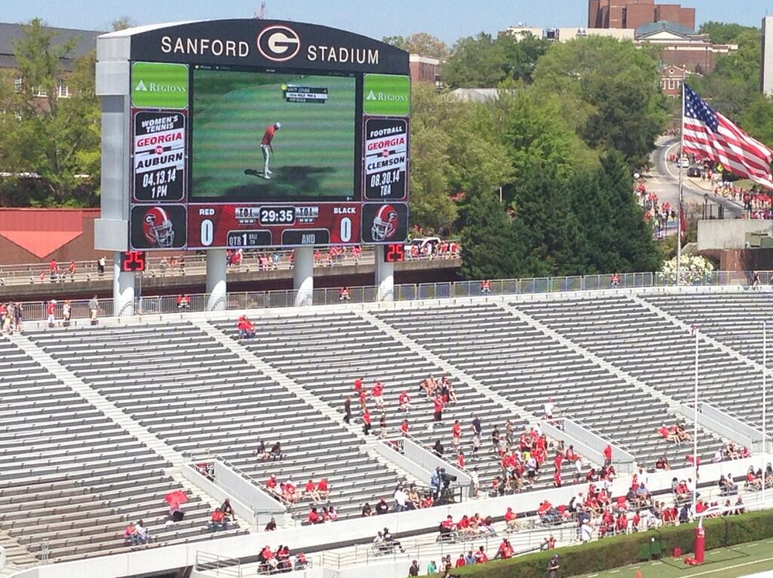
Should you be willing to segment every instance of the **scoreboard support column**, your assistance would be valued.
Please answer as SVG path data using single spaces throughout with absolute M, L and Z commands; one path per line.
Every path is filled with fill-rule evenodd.
M 390 302 L 394 301 L 394 262 L 385 262 L 385 253 L 386 247 L 383 245 L 376 245 L 375 266 L 376 285 L 378 286 L 378 301 L 383 301 Z
M 227 309 L 227 253 L 225 249 L 207 250 L 206 269 L 206 273 L 207 311 L 222 311 Z
M 313 265 L 314 247 L 299 247 L 294 249 L 293 278 L 294 282 L 293 287 L 296 292 L 295 303 L 295 307 L 308 306 L 313 304 L 313 292 L 314 288 L 313 271 Z
M 120 251 L 113 254 L 113 308 L 114 316 L 118 317 L 125 316 L 130 316 L 135 314 L 135 273 L 123 271 L 121 266 L 122 260 L 122 255 Z

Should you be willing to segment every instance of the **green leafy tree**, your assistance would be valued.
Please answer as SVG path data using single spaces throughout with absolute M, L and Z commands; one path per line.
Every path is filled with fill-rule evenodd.
M 773 147 L 773 100 L 762 94 L 757 94 L 744 109 L 739 120 L 741 126 L 752 136 L 770 147 Z
M 100 119 L 98 101 L 94 91 L 94 54 L 76 60 L 73 73 L 66 74 L 61 65 L 62 59 L 71 55 L 73 41 L 59 44 L 55 43 L 55 32 L 45 28 L 41 20 L 35 19 L 24 27 L 24 36 L 15 46 L 19 83 L 14 90 L 0 92 L 0 117 L 4 130 L 0 138 L 0 169 L 13 174 L 36 173 L 45 185 L 45 196 L 21 200 L 23 205 L 74 206 L 93 204 L 95 200 L 94 194 L 99 182 Z M 65 83 L 69 88 L 72 98 L 61 97 L 59 87 Z M 11 188 L 19 183 L 10 183 Z
M 646 164 L 656 139 L 665 127 L 668 115 L 660 89 L 657 62 L 645 51 L 636 49 L 631 42 L 620 42 L 612 38 L 588 37 L 561 44 L 554 44 L 538 62 L 534 75 L 534 88 L 544 99 L 553 94 L 557 95 L 562 109 L 562 119 L 575 129 L 588 145 L 600 149 L 615 149 L 622 153 L 632 168 L 637 168 Z
M 530 83 L 538 59 L 546 52 L 549 45 L 546 41 L 529 37 L 522 40 L 517 39 L 511 35 L 502 34 L 495 38 L 489 34 L 481 33 L 473 37 L 462 38 L 454 45 L 449 58 L 443 69 L 443 78 L 445 83 L 452 88 L 464 87 L 495 88 L 501 83 L 510 80 L 523 80 Z
M 699 29 L 699 34 L 708 34 L 712 43 L 721 44 L 729 44 L 738 43 L 740 38 L 749 32 L 753 32 L 759 35 L 759 29 L 749 26 L 745 26 L 735 23 L 726 23 L 713 21 L 709 21 L 702 24 Z
M 434 36 L 425 32 L 418 32 L 407 37 L 399 36 L 391 36 L 382 38 L 383 42 L 389 44 L 413 54 L 417 54 L 421 56 L 443 60 L 449 57 L 449 49 L 445 42 Z
M 472 196 L 466 212 L 466 224 L 461 233 L 462 255 L 462 264 L 461 273 L 464 278 L 473 280 L 511 278 L 515 276 L 520 268 L 516 261 L 518 254 L 515 247 L 512 226 L 504 205 L 493 192 L 489 191 Z
M 593 245 L 592 250 L 603 251 L 605 247 L 613 247 L 617 259 L 599 264 L 599 271 L 637 272 L 658 270 L 662 261 L 662 255 L 658 246 L 653 237 L 652 225 L 643 219 L 644 213 L 632 193 L 633 180 L 624 158 L 615 152 L 610 152 L 601 159 L 602 167 L 599 172 L 598 185 L 604 193 L 600 200 L 609 203 L 611 220 L 611 226 L 605 228 L 611 235 L 606 243 L 603 238 L 597 240 L 597 244 Z M 605 270 L 601 266 L 610 267 Z

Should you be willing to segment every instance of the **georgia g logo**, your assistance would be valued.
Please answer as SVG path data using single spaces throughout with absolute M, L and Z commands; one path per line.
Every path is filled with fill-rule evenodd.
M 267 59 L 276 62 L 285 62 L 294 58 L 299 53 L 301 46 L 300 36 L 293 30 L 286 26 L 276 25 L 272 25 L 261 31 L 257 38 L 257 47 L 260 53 Z

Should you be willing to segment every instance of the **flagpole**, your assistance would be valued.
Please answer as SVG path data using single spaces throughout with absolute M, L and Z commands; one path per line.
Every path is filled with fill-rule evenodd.
M 763 505 L 765 503 L 766 493 L 766 463 L 767 435 L 766 423 L 767 417 L 767 379 L 766 375 L 767 371 L 767 330 L 766 321 L 763 321 L 763 364 L 762 387 L 762 451 L 762 492 L 761 496 Z
M 699 409 L 698 403 L 699 397 L 699 331 L 696 326 L 694 329 L 695 337 L 695 350 L 694 373 L 694 422 L 693 445 L 693 476 L 692 509 L 693 515 L 695 515 L 696 507 L 698 480 L 698 431 Z
M 677 219 L 678 224 L 677 235 L 677 256 L 676 271 L 677 275 L 676 284 L 677 286 L 681 285 L 681 254 L 682 232 L 682 217 L 683 211 L 682 207 L 683 193 L 683 175 L 682 156 L 684 153 L 684 128 L 685 124 L 684 120 L 685 116 L 686 93 L 685 88 L 685 74 L 683 71 L 682 82 L 682 110 L 680 140 L 680 148 L 678 158 L 679 173 L 678 200 L 677 204 L 678 208 Z

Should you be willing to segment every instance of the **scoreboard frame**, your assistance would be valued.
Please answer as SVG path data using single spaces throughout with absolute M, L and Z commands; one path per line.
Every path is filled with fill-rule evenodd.
M 121 251 L 154 251 L 317 246 L 365 244 L 386 245 L 404 242 L 408 233 L 410 85 L 408 53 L 391 46 L 353 33 L 311 24 L 270 20 L 241 19 L 143 27 L 103 35 L 98 38 L 97 92 L 103 99 L 103 179 L 102 214 L 95 226 L 96 248 Z M 259 198 L 249 202 L 229 199 L 201 199 L 192 188 L 192 168 L 195 158 L 192 141 L 196 123 L 194 72 L 202 69 L 354 78 L 355 83 L 353 184 L 351 198 Z M 104 103 L 121 95 L 121 123 L 109 122 Z M 128 170 L 118 170 L 117 163 L 128 163 Z M 120 187 L 115 177 L 121 172 Z

